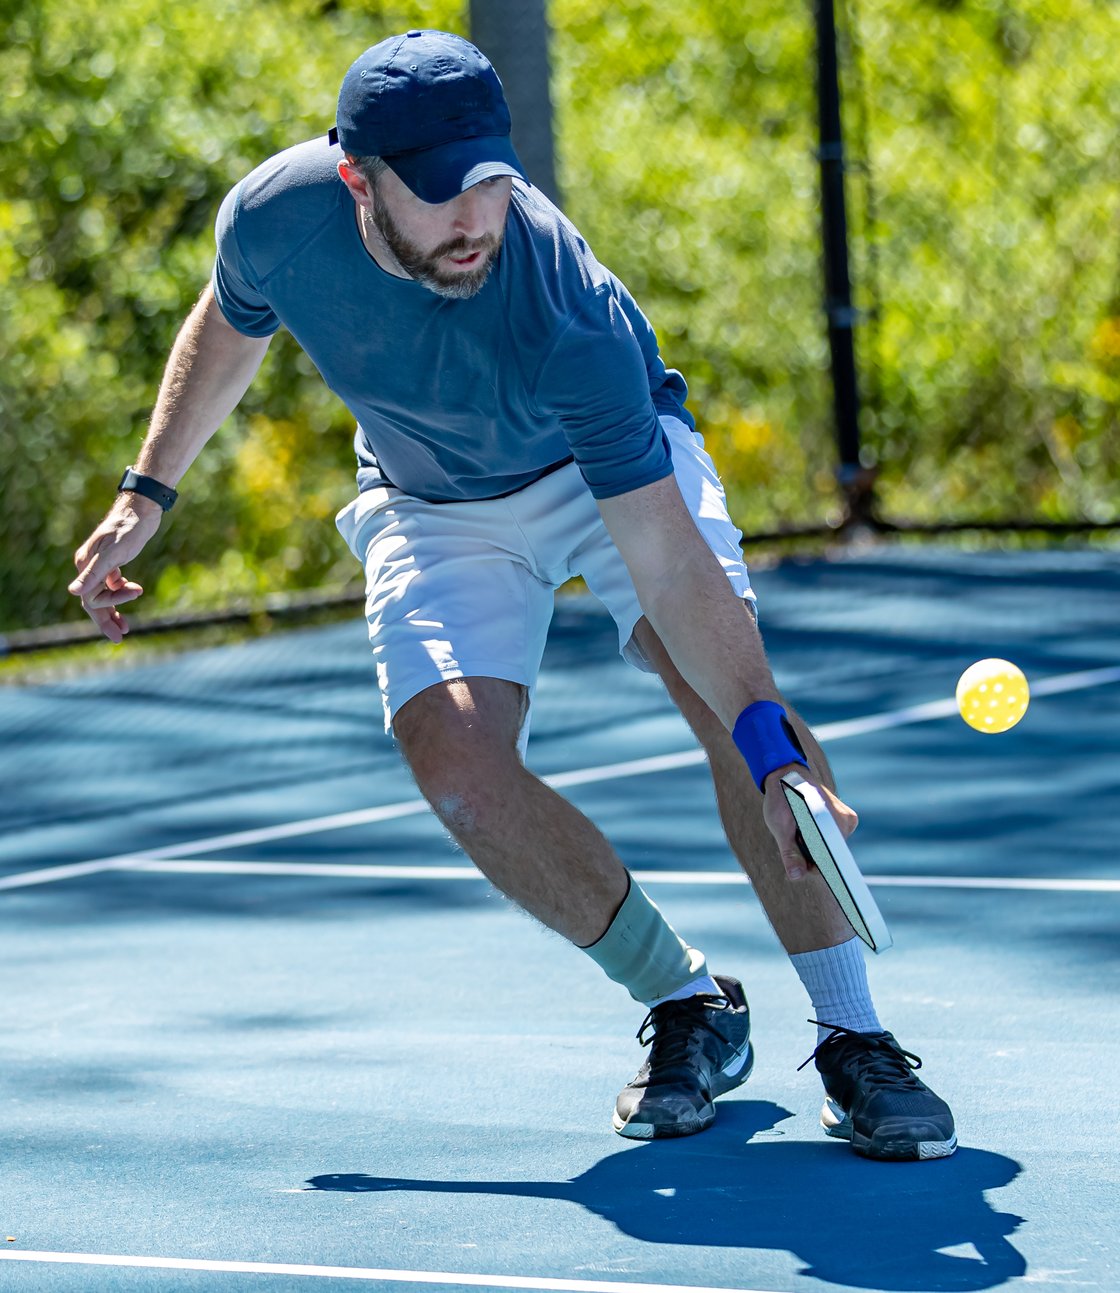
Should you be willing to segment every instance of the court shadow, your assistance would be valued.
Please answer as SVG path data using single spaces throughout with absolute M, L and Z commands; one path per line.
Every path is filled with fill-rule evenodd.
M 983 1193 L 1007 1185 L 1022 1169 L 1013 1160 L 987 1151 L 964 1148 L 948 1161 L 885 1165 L 863 1161 L 839 1143 L 789 1141 L 776 1125 L 794 1115 L 769 1101 L 724 1104 L 718 1125 L 700 1138 L 631 1146 L 617 1151 L 571 1181 L 439 1181 L 359 1174 L 323 1174 L 308 1180 L 311 1189 L 356 1193 L 402 1191 L 538 1197 L 573 1203 L 614 1224 L 621 1232 L 647 1243 L 789 1251 L 805 1263 L 799 1274 L 854 1288 L 938 1293 L 992 1288 L 1027 1272 L 1026 1261 L 1008 1240 L 1024 1219 L 992 1209 Z

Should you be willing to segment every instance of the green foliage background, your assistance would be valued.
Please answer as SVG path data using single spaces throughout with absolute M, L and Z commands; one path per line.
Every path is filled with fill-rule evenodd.
M 850 177 L 855 272 L 868 322 L 857 335 L 865 381 L 867 453 L 881 464 L 883 511 L 911 518 L 1115 515 L 1120 477 L 1119 47 L 1116 5 L 1102 0 L 861 0 L 848 16 L 860 57 L 844 61 L 849 143 L 870 162 L 871 191 L 859 172 Z M 467 32 L 465 4 L 286 0 L 120 0 L 0 0 L 5 39 L 0 52 L 0 629 L 28 627 L 75 615 L 65 591 L 72 551 L 108 505 L 120 470 L 134 456 L 172 339 L 210 272 L 213 216 L 227 189 L 268 154 L 328 128 L 340 77 L 359 51 L 392 31 L 429 25 Z M 808 5 L 720 0 L 553 0 L 555 99 L 564 205 L 600 255 L 630 286 L 658 328 L 666 358 L 689 377 L 693 408 L 727 480 L 736 517 L 747 530 L 822 519 L 836 512 L 825 337 L 820 312 L 812 11 Z M 243 405 L 190 471 L 181 503 L 136 571 L 163 610 L 351 579 L 355 573 L 329 519 L 352 491 L 351 422 L 286 334 L 280 336 Z

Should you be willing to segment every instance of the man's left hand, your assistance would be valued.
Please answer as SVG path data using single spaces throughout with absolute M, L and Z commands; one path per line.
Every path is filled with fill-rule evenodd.
M 813 867 L 801 852 L 797 842 L 797 826 L 780 784 L 782 775 L 791 769 L 780 769 L 767 776 L 763 805 L 764 819 L 779 848 L 783 865 L 788 878 L 793 881 L 803 880 Z M 858 815 L 825 786 L 815 783 L 845 840 L 854 832 L 858 824 Z M 795 769 L 804 775 L 804 768 Z

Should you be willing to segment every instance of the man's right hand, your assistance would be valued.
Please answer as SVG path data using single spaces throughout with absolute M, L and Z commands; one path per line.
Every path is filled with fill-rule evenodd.
M 136 599 L 144 592 L 142 586 L 123 577 L 122 567 L 138 555 L 159 527 L 163 512 L 157 503 L 137 494 L 126 492 L 119 495 L 106 517 L 73 555 L 78 574 L 68 587 L 68 592 L 80 598 L 83 607 L 103 635 L 115 644 L 120 644 L 129 630 L 128 622 L 118 608 L 123 604 Z

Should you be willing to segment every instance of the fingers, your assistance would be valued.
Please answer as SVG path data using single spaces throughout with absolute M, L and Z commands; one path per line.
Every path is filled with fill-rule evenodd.
M 803 880 L 808 874 L 812 864 L 801 851 L 796 822 L 775 777 L 768 784 L 769 788 L 763 799 L 763 811 L 764 819 L 777 845 L 784 870 L 788 879 L 795 882 Z
M 789 880 L 795 882 L 803 880 L 815 866 L 802 850 L 795 820 L 784 795 L 777 788 L 778 778 L 776 774 L 770 784 L 776 786 L 765 795 L 763 808 L 765 821 L 778 847 L 783 867 Z M 858 824 L 858 815 L 825 786 L 817 784 L 817 787 L 843 836 L 848 839 Z
M 805 879 L 812 864 L 804 856 L 795 842 L 792 848 L 782 846 L 781 853 L 781 859 L 788 879 L 797 882 Z
M 857 828 L 859 819 L 855 811 L 846 804 L 824 785 L 820 785 L 818 789 L 845 839 L 849 838 Z
M 103 586 L 82 598 L 83 607 L 87 610 L 113 608 L 137 599 L 144 592 L 141 585 L 125 580 L 119 588 Z
M 75 551 L 74 560 L 78 573 L 68 586 L 68 591 L 83 600 L 84 604 L 95 597 L 99 606 L 107 604 L 105 594 L 108 590 L 119 591 L 128 588 L 131 595 L 117 600 L 131 600 L 141 592 L 139 585 L 129 584 L 121 574 L 121 567 L 136 557 L 159 527 L 162 514 L 157 505 L 137 512 L 134 499 L 122 495 L 106 517 L 85 543 Z
M 120 575 L 120 565 L 109 555 L 98 550 L 100 546 L 95 540 L 90 540 L 76 551 L 74 558 L 78 573 L 68 586 L 68 592 L 80 598 L 84 598 L 88 590 L 96 588 L 107 581 L 110 575 Z
M 103 522 L 75 552 L 74 559 L 77 574 L 68 586 L 68 591 L 79 598 L 85 611 L 103 635 L 111 642 L 119 644 L 129 631 L 129 623 L 117 608 L 142 596 L 144 587 L 123 575 L 122 566 L 137 555 L 158 527 L 161 513 L 157 507 L 151 513 L 137 514 L 132 503 L 116 504 Z
M 142 591 L 137 584 L 112 594 L 102 595 L 116 597 L 117 601 L 106 601 L 101 598 L 94 600 L 83 599 L 82 606 L 100 632 L 109 640 L 115 644 L 120 644 L 129 631 L 128 621 L 118 608 L 120 604 L 138 597 Z
M 128 621 L 117 608 L 140 597 L 144 591 L 142 586 L 124 576 L 119 566 L 107 567 L 107 560 L 99 554 L 89 555 L 91 544 L 86 543 L 75 555 L 75 561 L 79 566 L 79 574 L 68 587 L 69 591 L 80 598 L 82 606 L 102 635 L 115 644 L 120 644 L 129 631 Z
M 90 604 L 99 606 L 110 605 L 115 606 L 135 599 L 143 593 L 142 585 L 126 578 L 118 568 L 109 572 L 104 583 L 104 591 L 86 599 Z
M 119 567 L 108 569 L 101 578 L 96 559 L 68 585 L 68 591 L 80 598 L 86 610 L 117 605 L 138 598 L 143 592 L 142 586 L 126 578 Z
M 101 633 L 111 642 L 116 645 L 120 644 L 129 631 L 129 625 L 124 616 L 115 608 L 93 609 L 86 607 L 87 612 Z

